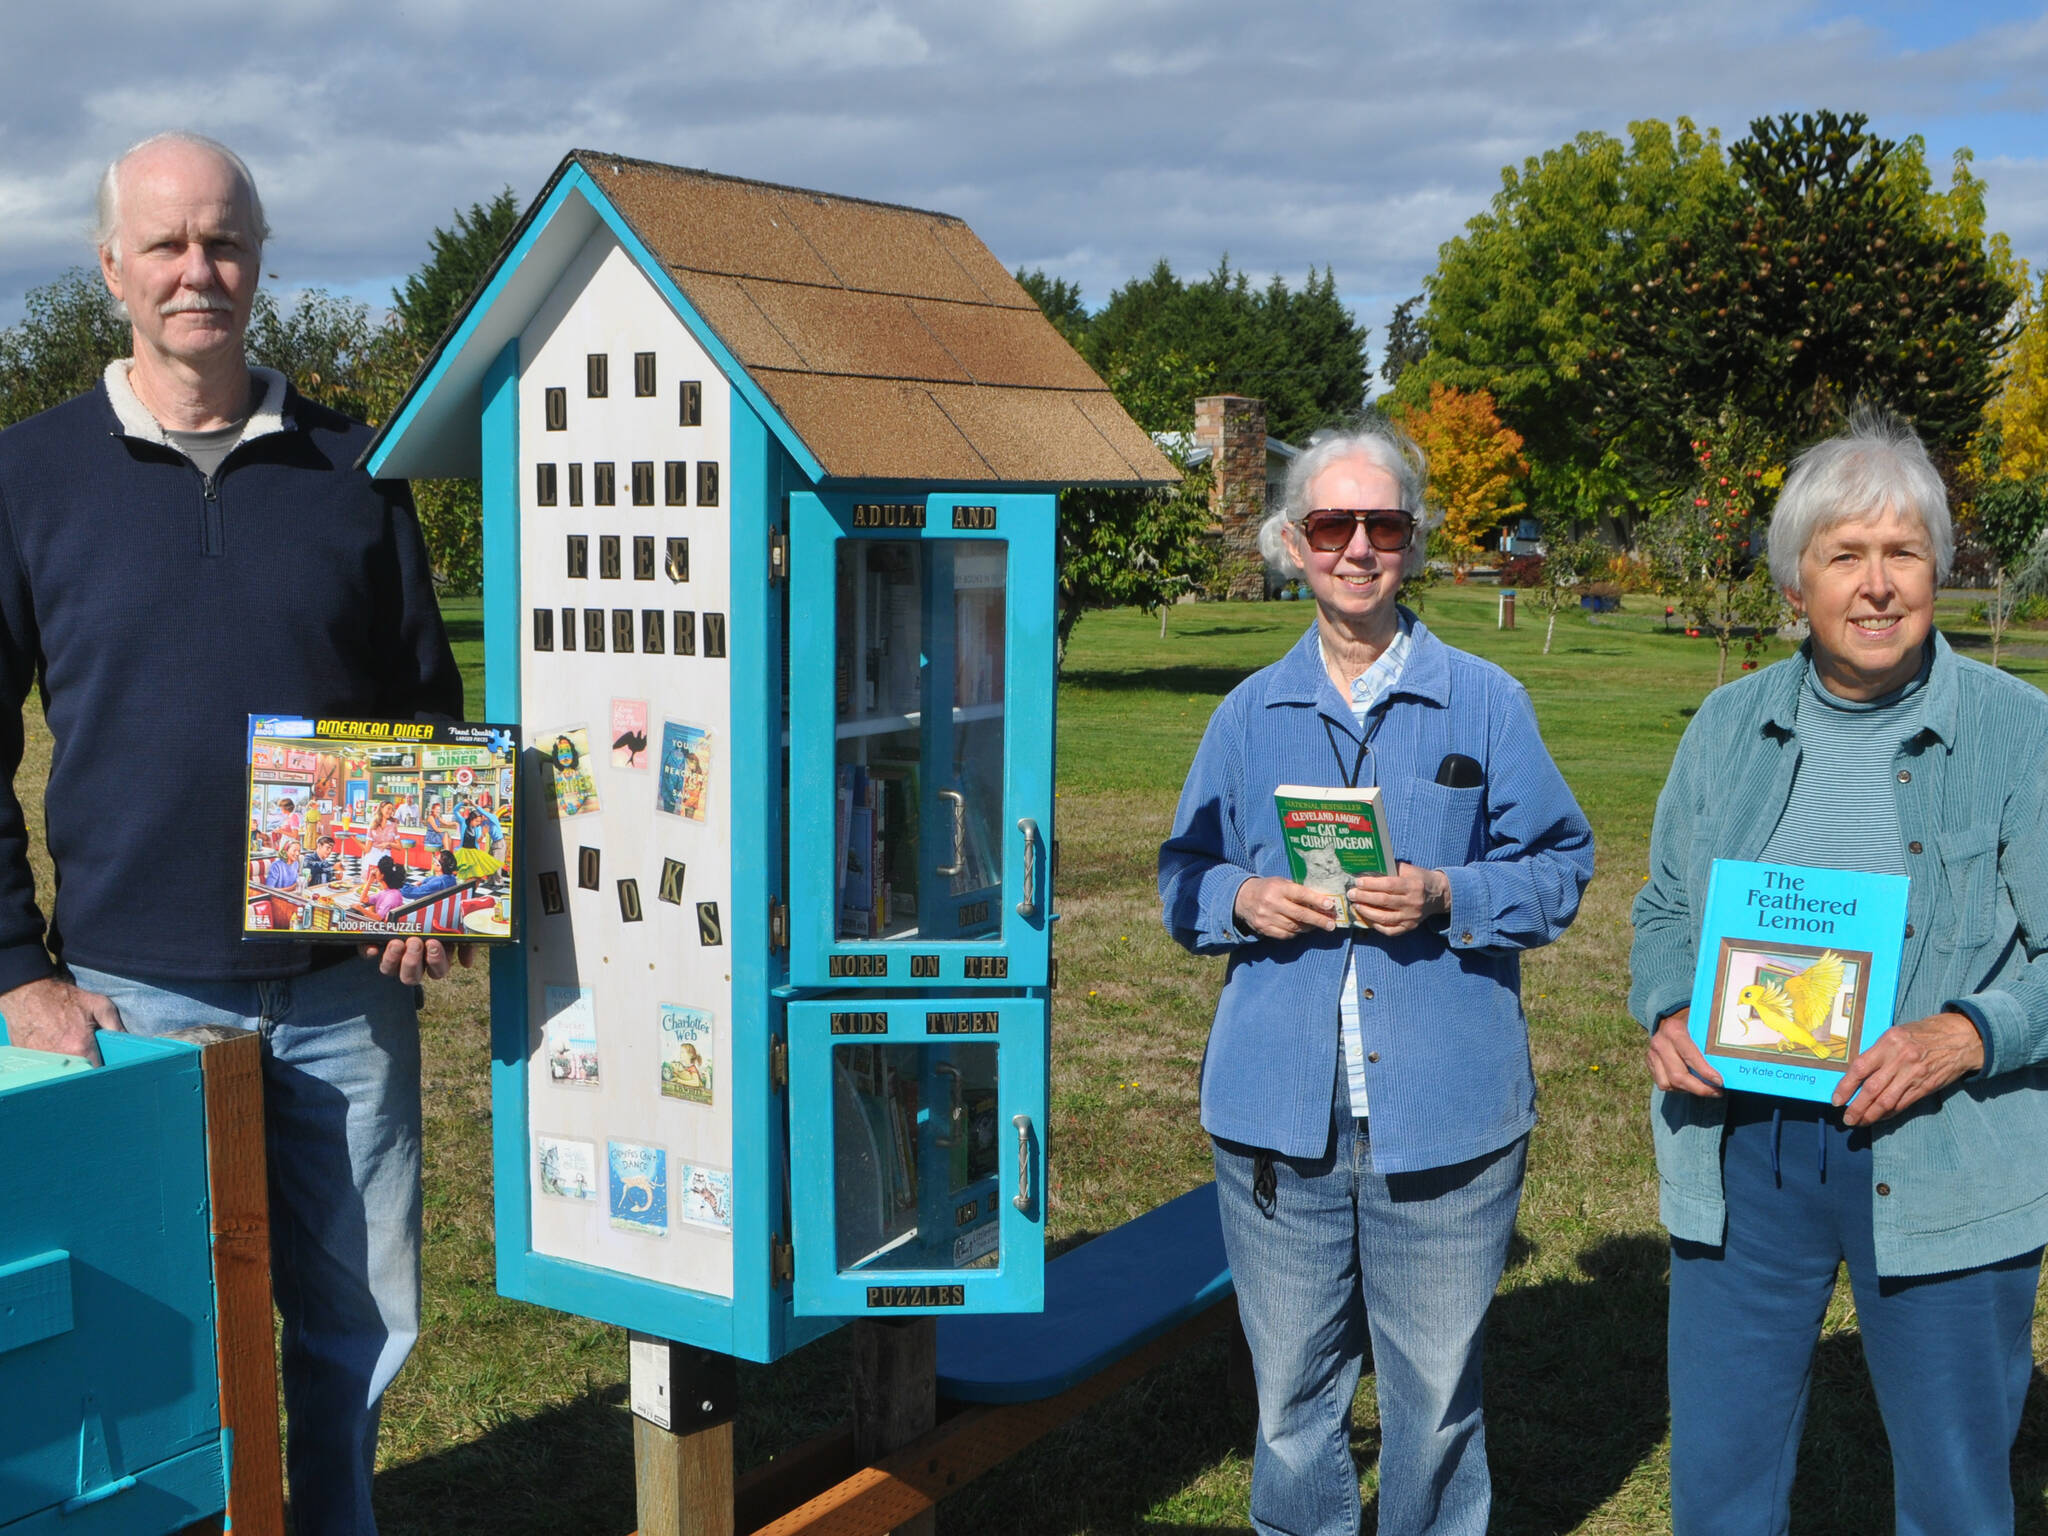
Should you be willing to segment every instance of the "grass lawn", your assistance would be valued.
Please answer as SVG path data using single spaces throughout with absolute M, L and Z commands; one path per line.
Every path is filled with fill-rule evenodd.
M 1560 944 L 1529 957 L 1524 988 L 1542 1097 L 1519 1233 L 1489 1334 L 1487 1404 L 1499 1532 L 1665 1531 L 1664 1241 L 1657 1225 L 1639 1030 L 1625 1015 L 1628 904 L 1641 878 L 1655 797 L 1682 729 L 1715 676 L 1712 644 L 1662 632 L 1661 604 L 1636 596 L 1621 615 L 1563 618 L 1548 657 L 1538 614 L 1506 634 L 1493 628 L 1493 590 L 1438 587 L 1423 617 L 1448 641 L 1499 661 L 1530 687 L 1549 745 L 1597 830 L 1599 870 L 1578 923 Z M 1311 614 L 1307 604 L 1197 605 L 1173 610 L 1164 640 L 1156 620 L 1126 612 L 1088 615 L 1075 635 L 1059 699 L 1060 987 L 1054 1003 L 1049 1237 L 1065 1247 L 1207 1179 L 1207 1145 L 1197 1122 L 1197 1068 L 1222 969 L 1172 946 L 1158 923 L 1153 860 L 1203 725 L 1225 691 L 1289 646 Z M 388 1398 L 377 1495 L 387 1533 L 489 1530 L 499 1536 L 618 1536 L 634 1528 L 625 1339 L 619 1331 L 497 1298 L 493 1284 L 485 991 L 479 973 L 431 991 L 426 1017 L 426 1317 L 423 1341 Z M 941 1532 L 1244 1531 L 1253 1414 L 1226 1393 L 1224 1349 L 1213 1342 L 1146 1378 L 940 1506 Z M 1797 1530 L 1860 1535 L 1890 1527 L 1890 1471 L 1844 1285 L 1824 1337 L 1793 1513 Z M 843 1335 L 834 1335 L 769 1368 L 742 1367 L 739 1457 L 749 1467 L 848 1414 Z M 2022 1531 L 2048 1531 L 2048 1400 L 2037 1394 L 2018 1446 Z M 477 715 L 481 713 L 481 627 L 474 603 L 447 610 Z M 1359 1394 L 1354 1444 L 1372 1494 L 1377 1434 L 1370 1375 Z M 2023 632 L 2008 668 L 2048 688 L 2048 645 Z M 1986 654 L 1962 599 L 1943 599 L 1943 626 L 1969 654 Z M 47 770 L 47 733 L 32 743 L 30 774 Z

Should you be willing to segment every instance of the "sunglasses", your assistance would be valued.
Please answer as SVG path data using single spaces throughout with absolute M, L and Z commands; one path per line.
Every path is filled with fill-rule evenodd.
M 1350 545 L 1355 524 L 1363 524 L 1370 546 L 1375 550 L 1388 553 L 1406 550 L 1412 541 L 1416 518 L 1402 510 L 1317 509 L 1297 521 L 1305 540 L 1312 550 L 1327 553 L 1341 552 Z

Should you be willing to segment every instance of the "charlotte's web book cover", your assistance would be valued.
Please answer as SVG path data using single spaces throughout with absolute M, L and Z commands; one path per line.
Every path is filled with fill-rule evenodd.
M 1717 859 L 1713 862 L 1689 1018 L 1690 1034 L 1729 1088 L 1827 1102 L 1851 1061 L 1893 1023 L 1910 882 L 1905 876 Z
M 1352 878 L 1361 874 L 1380 875 L 1394 872 L 1396 864 L 1388 837 L 1381 792 L 1378 786 L 1356 789 L 1277 785 L 1274 797 L 1294 881 L 1315 890 L 1343 898 Z M 1339 899 L 1336 912 L 1339 927 L 1350 926 L 1353 920 L 1349 900 Z

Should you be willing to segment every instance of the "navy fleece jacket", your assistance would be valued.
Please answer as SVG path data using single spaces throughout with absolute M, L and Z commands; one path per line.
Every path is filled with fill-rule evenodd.
M 275 429 L 243 440 L 209 482 L 175 449 L 125 430 L 104 385 L 0 434 L 0 774 L 0 992 L 51 973 L 54 958 L 144 979 L 274 979 L 310 969 L 309 945 L 243 942 L 239 934 L 247 843 L 246 732 L 250 712 L 364 717 L 460 717 L 462 687 L 435 602 L 424 545 L 406 486 L 372 480 L 356 466 L 370 430 L 283 388 Z M 13 779 L 24 749 L 20 704 L 40 684 L 54 747 L 46 803 L 46 837 L 59 876 L 47 932 L 28 861 L 27 829 Z

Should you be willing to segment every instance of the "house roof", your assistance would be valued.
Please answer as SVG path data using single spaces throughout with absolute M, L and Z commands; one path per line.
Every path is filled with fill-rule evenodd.
M 610 206 L 644 267 L 652 264 L 688 305 L 759 392 L 746 391 L 826 480 L 928 480 L 1054 485 L 1171 483 L 1175 469 L 966 224 L 947 215 L 579 150 L 571 152 L 420 379 L 370 457 L 380 473 L 462 472 L 409 467 L 410 459 L 447 456 L 446 432 L 432 429 L 433 403 L 413 400 L 450 382 L 437 373 L 474 374 L 479 386 L 488 357 L 449 369 L 444 356 L 497 347 L 520 329 L 553 280 L 524 282 L 518 299 L 496 278 L 534 243 L 528 225 L 561 206 L 565 184 Z M 509 302 L 527 313 L 489 320 L 478 312 Z M 419 453 L 407 453 L 410 417 L 418 419 Z M 577 244 L 557 239 L 557 273 Z

